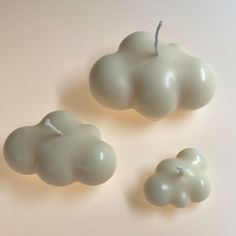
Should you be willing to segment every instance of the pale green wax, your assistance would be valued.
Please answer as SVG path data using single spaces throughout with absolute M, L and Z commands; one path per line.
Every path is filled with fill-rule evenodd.
M 205 173 L 207 168 L 207 164 L 205 159 L 201 153 L 200 154 L 198 150 L 189 148 L 182 151 L 178 154 L 176 158 L 170 159 L 166 159 L 160 162 L 157 167 L 154 175 L 148 178 L 144 186 L 144 194 L 147 200 L 152 204 L 158 206 L 163 206 L 171 204 L 179 208 L 185 207 L 191 202 L 200 202 L 206 199 L 210 192 L 210 184 L 208 179 Z
M 67 185 L 77 181 L 85 184 L 92 185 L 100 184 L 108 180 L 114 173 L 116 166 L 116 159 L 115 154 L 111 146 L 101 140 L 99 130 L 94 126 L 79 122 L 73 114 L 65 111 L 55 111 L 45 116 L 38 125 L 20 128 L 11 133 L 6 140 L 4 147 L 4 152 L 5 158 L 10 167 L 23 174 L 30 174 L 37 173 L 41 179 L 50 184 L 60 186 Z
M 111 108 L 120 110 L 132 108 L 136 110 L 142 115 L 152 119 L 159 119 L 164 117 L 180 108 L 188 110 L 192 110 L 197 109 L 205 105 L 210 101 L 214 94 L 216 86 L 216 76 L 210 65 L 198 58 L 189 55 L 185 49 L 178 44 L 174 44 L 158 43 L 158 54 L 155 53 L 154 42 L 154 35 L 147 32 L 136 32 L 125 38 L 121 43 L 117 52 L 113 54 L 105 56 L 98 60 L 93 67 L 90 74 L 90 89 L 95 98 L 101 103 Z

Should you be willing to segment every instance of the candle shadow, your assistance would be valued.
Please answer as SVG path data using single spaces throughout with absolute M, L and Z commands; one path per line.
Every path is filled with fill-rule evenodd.
M 77 182 L 68 186 L 62 187 L 57 187 L 49 185 L 43 182 L 36 174 L 32 175 L 23 175 L 16 172 L 11 169 L 4 160 L 3 153 L 0 156 L 0 195 L 2 191 L 2 193 L 6 194 L 15 201 L 19 201 L 28 205 L 32 205 L 32 206 L 36 203 L 44 203 L 51 199 L 58 201 L 63 201 L 67 202 L 71 198 L 75 199 L 79 199 L 87 194 L 92 191 L 93 191 L 91 187 L 83 185 Z
M 118 129 L 124 130 L 131 129 L 143 129 L 155 125 L 159 125 L 171 122 L 176 122 L 184 120 L 189 118 L 194 114 L 191 112 L 181 111 L 177 111 L 169 116 L 161 120 L 157 121 L 151 120 L 146 118 L 142 116 L 137 112 L 133 109 L 123 110 L 113 110 L 106 107 L 97 102 L 92 95 L 89 88 L 89 84 L 88 80 L 82 80 L 79 82 L 73 82 L 76 79 L 72 77 L 70 85 L 62 86 L 59 90 L 59 99 L 60 105 L 62 109 L 71 111 L 76 113 L 83 120 L 87 122 L 94 122 L 95 124 L 101 120 L 109 123 L 113 123 L 113 127 Z M 78 77 L 76 80 L 79 81 Z
M 130 188 L 128 192 L 127 193 L 127 200 L 131 210 L 135 212 L 135 213 L 144 214 L 160 214 L 164 216 L 170 218 L 168 217 L 174 216 L 179 213 L 180 213 L 182 209 L 177 208 L 172 205 L 168 205 L 163 207 L 159 207 L 151 205 L 145 198 L 143 192 L 143 188 L 144 184 L 148 177 L 149 177 L 154 174 L 153 173 L 153 168 L 152 170 L 148 170 L 144 171 L 142 175 L 141 174 L 137 180 L 137 186 Z M 184 209 L 188 211 L 193 211 L 191 210 L 195 209 L 197 204 L 191 204 L 185 208 Z

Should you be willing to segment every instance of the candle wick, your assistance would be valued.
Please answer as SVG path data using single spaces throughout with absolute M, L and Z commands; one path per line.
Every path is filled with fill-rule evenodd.
M 176 167 L 178 171 L 178 173 L 181 177 L 184 173 L 184 171 L 183 167 L 178 166 Z
M 63 134 L 63 132 L 55 127 L 51 122 L 50 119 L 47 118 L 45 121 L 44 125 L 48 127 L 54 131 L 58 134 L 62 136 Z
M 157 27 L 155 35 L 155 40 L 154 44 L 155 52 L 156 56 L 158 56 L 158 39 L 159 31 L 162 25 L 162 21 L 160 21 L 157 26 Z

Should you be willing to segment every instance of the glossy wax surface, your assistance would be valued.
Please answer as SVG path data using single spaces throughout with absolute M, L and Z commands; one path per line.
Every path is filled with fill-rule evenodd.
M 82 121 L 97 126 L 101 132 L 104 141 L 112 145 L 119 160 L 115 174 L 106 183 L 93 188 L 76 182 L 66 187 L 58 188 L 46 184 L 35 175 L 21 175 L 9 168 L 1 154 L 0 160 L 0 236 L 64 236 L 69 234 L 73 236 L 174 236 L 236 236 L 236 170 L 236 151 L 235 147 L 236 133 L 236 92 L 235 66 L 236 38 L 236 0 L 192 0 L 184 1 L 162 0 L 128 1 L 106 0 L 93 1 L 75 0 L 60 1 L 56 0 L 24 1 L 15 0 L 7 1 L 2 0 L 0 10 L 1 40 L 0 47 L 0 95 L 1 118 L 0 127 L 0 144 L 2 149 L 7 136 L 18 127 L 37 124 L 48 112 L 59 109 L 71 111 Z M 133 109 L 123 111 L 108 109 L 95 100 L 88 87 L 89 73 L 94 62 L 102 56 L 116 51 L 120 41 L 133 32 L 144 30 L 154 33 L 158 20 L 163 20 L 163 26 L 158 37 L 165 42 L 179 42 L 192 54 L 205 60 L 213 66 L 218 78 L 218 84 L 215 96 L 204 108 L 191 112 L 178 112 L 157 122 L 152 122 L 140 115 Z M 156 166 L 161 160 L 173 157 L 185 147 L 195 147 L 203 152 L 207 160 L 209 168 L 207 174 L 210 180 L 212 190 L 209 197 L 203 202 L 181 209 L 173 207 L 154 207 L 144 200 L 142 190 L 144 181 L 153 174 Z
M 40 123 L 34 126 L 24 127 L 17 129 L 9 135 L 4 145 L 4 149 L 5 159 L 9 166 L 18 172 L 25 174 L 30 174 L 37 173 L 42 180 L 52 185 L 62 186 L 70 184 L 75 181 L 90 185 L 95 185 L 100 184 L 108 180 L 114 173 L 116 165 L 116 159 L 115 154 L 111 146 L 101 140 L 99 131 L 95 126 L 79 122 L 73 114 L 65 111 L 55 111 L 44 117 Z
M 207 164 L 205 158 L 195 149 L 185 149 L 178 154 L 175 159 L 167 159 L 160 162 L 157 167 L 154 175 L 149 178 L 146 182 L 144 186 L 144 194 L 147 200 L 152 204 L 158 206 L 164 206 L 168 204 L 171 204 L 179 208 L 185 207 L 191 202 L 200 202 L 206 199 L 210 192 L 210 186 L 209 181 L 205 173 L 207 168 Z
M 154 45 L 154 34 L 146 32 L 135 32 L 127 37 L 121 42 L 118 52 L 103 57 L 96 62 L 91 71 L 90 76 L 90 88 L 95 98 L 101 103 L 113 109 L 123 109 L 134 108 L 142 115 L 152 119 L 159 119 L 164 117 L 180 108 L 188 110 L 192 110 L 197 109 L 207 104 L 214 95 L 216 84 L 215 74 L 210 65 L 198 58 L 189 55 L 185 49 L 178 44 L 173 43 L 169 44 L 163 43 L 158 43 L 158 54 L 155 54 Z

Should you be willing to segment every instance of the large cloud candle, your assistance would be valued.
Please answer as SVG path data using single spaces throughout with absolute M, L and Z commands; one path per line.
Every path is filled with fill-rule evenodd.
M 164 117 L 180 108 L 188 110 L 192 110 L 197 109 L 207 104 L 213 96 L 215 91 L 215 74 L 211 66 L 202 60 L 192 56 L 181 46 L 175 43 L 166 44 L 158 41 L 158 35 L 161 25 L 161 21 L 157 28 L 155 37 L 152 33 L 144 32 L 135 32 L 125 38 L 121 43 L 117 52 L 113 54 L 105 56 L 98 60 L 93 67 L 90 74 L 90 89 L 95 98 L 101 103 L 111 108 L 120 110 L 132 108 L 136 109 L 142 115 L 152 119 L 159 119 Z

